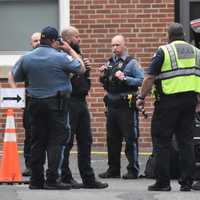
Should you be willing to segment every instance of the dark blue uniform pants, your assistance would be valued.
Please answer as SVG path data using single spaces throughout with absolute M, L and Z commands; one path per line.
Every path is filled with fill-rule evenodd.
M 31 132 L 30 117 L 30 113 L 27 107 L 25 107 L 23 114 L 23 125 L 25 132 L 24 147 L 24 154 L 25 164 L 27 168 L 30 168 L 30 157 L 31 141 Z
M 185 184 L 192 185 L 192 174 L 194 167 L 194 153 L 192 141 L 193 139 L 192 129 L 194 118 L 195 109 L 196 101 L 196 95 L 192 93 L 185 93 L 181 94 L 173 95 L 169 96 L 161 97 L 161 99 L 155 103 L 155 108 L 154 113 L 152 119 L 152 128 L 151 126 L 152 137 L 156 158 L 156 179 L 159 184 L 164 185 L 170 185 L 170 149 L 172 137 L 173 132 L 175 134 L 180 152 L 180 159 L 181 175 L 180 184 Z
M 74 137 L 75 135 L 76 137 L 78 152 L 78 166 L 83 183 L 87 184 L 89 182 L 93 182 L 95 178 L 95 176 L 93 170 L 91 166 L 91 149 L 92 139 L 90 123 L 90 116 L 87 104 L 85 100 L 73 97 L 71 97 L 70 106 L 70 121 L 72 136 L 69 145 L 66 147 L 64 156 L 64 160 L 62 168 L 62 180 L 65 181 L 69 181 L 72 179 L 72 175 L 71 171 L 69 167 L 69 155 L 73 145 Z
M 57 180 L 58 176 L 58 170 L 62 163 L 62 156 L 64 149 L 64 147 L 69 139 L 70 134 L 69 129 L 68 106 L 67 102 L 62 102 L 62 109 L 60 106 L 60 100 L 54 97 L 50 98 L 40 99 L 31 98 L 29 104 L 30 113 L 31 117 L 31 130 L 32 134 L 31 141 L 31 168 L 32 172 L 31 179 L 31 184 L 36 185 L 41 185 L 45 182 L 44 174 L 44 170 L 43 166 L 45 162 L 45 157 L 47 152 L 48 168 L 46 172 L 46 178 L 47 183 L 53 183 Z M 67 101 L 67 99 L 63 99 L 63 101 Z
M 108 159 L 109 171 L 111 172 L 120 174 L 120 169 L 121 165 L 120 164 L 122 144 L 123 138 L 125 141 L 125 152 L 128 162 L 127 170 L 131 172 L 135 175 L 138 176 L 139 172 L 138 151 L 138 139 L 139 135 L 138 120 L 138 113 L 133 107 L 129 107 L 128 104 L 120 106 L 121 105 L 116 106 L 109 105 L 108 107 L 107 118 L 107 141 L 108 155 Z

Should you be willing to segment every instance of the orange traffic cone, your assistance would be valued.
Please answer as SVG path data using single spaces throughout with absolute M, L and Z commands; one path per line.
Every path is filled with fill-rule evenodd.
M 0 169 L 0 183 L 5 183 L 20 182 L 22 181 L 22 177 L 21 175 L 19 158 L 17 145 L 16 140 L 16 134 L 14 117 L 14 113 L 13 109 L 8 109 L 7 111 L 6 126 L 5 130 L 3 148 L 3 152 Z

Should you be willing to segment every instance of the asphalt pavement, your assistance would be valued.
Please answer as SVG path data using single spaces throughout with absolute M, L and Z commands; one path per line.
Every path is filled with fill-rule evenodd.
M 7 185 L 4 184 L 0 185 L 0 200 L 200 200 L 200 191 L 182 192 L 179 191 L 179 186 L 176 180 L 171 181 L 172 191 L 170 192 L 151 192 L 147 191 L 148 185 L 153 184 L 155 180 L 151 179 L 141 178 L 134 180 L 112 179 L 97 179 L 108 183 L 109 187 L 105 189 L 73 189 L 64 191 L 56 190 L 51 191 L 49 190 L 30 190 L 27 184 L 23 184 Z M 96 152 L 92 154 L 92 165 L 94 169 L 96 176 L 107 169 L 107 155 L 101 152 L 101 153 Z M 74 178 L 79 181 L 81 181 L 78 170 L 77 165 L 77 154 L 72 152 L 70 160 L 70 166 L 72 170 Z M 146 161 L 148 157 L 147 155 L 140 155 L 141 174 L 143 174 L 144 169 Z M 127 162 L 125 157 L 123 153 L 122 158 L 122 174 L 126 172 L 126 168 Z M 24 168 L 24 163 L 22 155 L 20 155 L 21 169 L 22 171 Z M 28 180 L 26 177 L 24 180 Z

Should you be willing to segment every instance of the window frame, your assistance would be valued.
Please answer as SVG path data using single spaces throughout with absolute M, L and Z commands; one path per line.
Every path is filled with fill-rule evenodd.
M 14 51 L 16 52 L 11 51 L 12 53 L 9 54 L 9 51 L 6 52 L 0 52 L 0 78 L 7 78 L 7 74 L 10 67 L 14 65 L 14 63 L 26 52 L 22 51 Z M 58 10 L 59 16 L 58 15 L 59 22 L 58 26 L 59 28 L 59 32 L 65 28 L 65 27 L 69 26 L 70 22 L 70 0 L 58 0 L 58 6 L 59 12 Z
M 178 12 L 179 16 L 177 18 L 183 26 L 185 31 L 185 39 L 188 41 L 190 41 L 190 13 L 190 3 L 197 2 L 199 2 L 200 4 L 200 0 L 179 0 L 178 5 L 179 3 L 179 14 Z

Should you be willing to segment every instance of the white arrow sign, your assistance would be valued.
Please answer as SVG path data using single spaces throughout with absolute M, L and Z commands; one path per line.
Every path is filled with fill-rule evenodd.
M 25 106 L 25 88 L 1 88 L 0 91 L 0 107 L 3 108 L 24 108 Z

